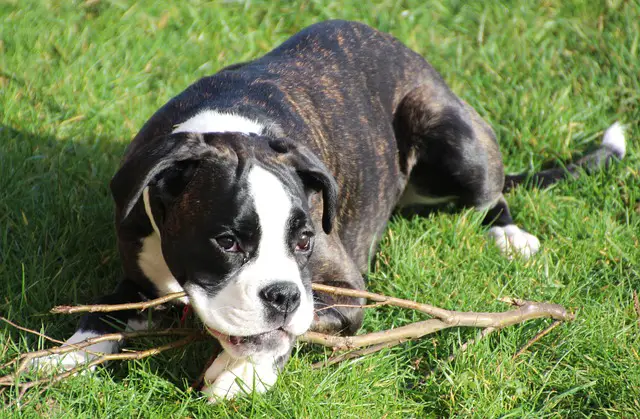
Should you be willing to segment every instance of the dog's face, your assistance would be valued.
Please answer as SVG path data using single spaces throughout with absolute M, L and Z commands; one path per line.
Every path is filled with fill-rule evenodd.
M 151 172 L 136 176 L 142 178 L 140 200 L 161 239 L 162 253 L 170 271 L 187 293 L 191 304 L 208 329 L 232 355 L 238 357 L 267 352 L 276 356 L 287 353 L 296 335 L 302 334 L 310 327 L 313 317 L 313 302 L 308 264 L 313 249 L 316 232 L 309 208 L 309 194 L 316 190 L 322 190 L 324 203 L 323 226 L 330 231 L 335 204 L 336 189 L 335 182 L 324 166 L 307 149 L 301 149 L 291 142 L 241 134 L 181 134 L 171 135 L 166 141 L 173 142 L 180 150 L 173 148 L 148 167 L 139 163 L 133 166 L 136 173 Z M 122 171 L 127 169 L 125 165 L 113 180 L 115 185 Z

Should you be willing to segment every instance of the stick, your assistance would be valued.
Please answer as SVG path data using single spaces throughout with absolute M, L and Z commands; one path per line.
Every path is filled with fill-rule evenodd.
M 182 347 L 198 339 L 198 336 L 193 334 L 187 336 L 183 339 L 143 351 L 138 351 L 126 353 L 109 354 L 105 354 L 84 365 L 80 365 L 74 368 L 64 372 L 56 374 L 50 377 L 35 380 L 24 383 L 19 383 L 16 379 L 12 382 L 0 382 L 0 385 L 16 385 L 20 388 L 18 398 L 12 403 L 17 405 L 27 391 L 31 388 L 43 384 L 47 384 L 44 388 L 40 390 L 40 393 L 44 392 L 54 384 L 69 377 L 103 363 L 114 360 L 137 360 L 158 354 L 167 350 Z
M 324 362 L 313 364 L 313 369 L 362 356 L 451 327 L 478 327 L 483 329 L 475 340 L 471 339 L 460 347 L 458 353 L 464 352 L 471 344 L 496 330 L 531 319 L 547 317 L 556 319 L 553 326 L 535 336 L 516 356 L 517 356 L 546 334 L 561 321 L 571 320 L 575 317 L 558 304 L 532 302 L 507 298 L 502 300 L 518 307 L 512 310 L 497 313 L 481 312 L 463 312 L 448 310 L 416 302 L 358 290 L 340 288 L 319 284 L 312 284 L 313 291 L 337 295 L 364 298 L 375 304 L 352 306 L 363 308 L 388 305 L 420 311 L 433 317 L 428 319 L 392 329 L 362 335 L 345 337 L 329 335 L 315 332 L 308 332 L 299 338 L 300 341 L 319 344 L 338 350 L 353 350 L 353 351 L 333 357 Z M 17 385 L 19 389 L 18 402 L 29 388 L 42 384 L 46 384 L 45 390 L 55 383 L 84 370 L 108 361 L 139 359 L 157 354 L 168 349 L 184 346 L 193 341 L 212 337 L 203 331 L 191 329 L 164 329 L 166 330 L 113 333 L 92 338 L 73 344 L 22 354 L 13 361 L 22 361 L 13 374 L 0 377 L 0 387 Z M 19 383 L 19 377 L 33 359 L 48 355 L 69 353 L 80 349 L 89 352 L 85 348 L 97 343 L 107 341 L 115 341 L 146 336 L 167 336 L 169 335 L 181 335 L 185 337 L 178 341 L 143 351 L 137 351 L 109 354 L 96 353 L 97 357 L 88 363 L 50 377 L 39 379 L 24 383 Z M 177 292 L 152 300 L 136 303 L 108 305 L 59 306 L 52 309 L 52 313 L 107 312 L 126 310 L 145 310 L 186 296 L 185 292 Z M 58 341 L 38 332 L 22 327 L 2 318 L 7 323 L 21 330 L 36 334 L 41 337 L 59 343 Z M 640 314 L 637 296 L 634 292 L 634 303 Z M 199 385 L 202 379 L 198 379 L 193 386 Z
M 49 355 L 70 353 L 87 347 L 97 343 L 108 341 L 121 341 L 127 339 L 143 337 L 153 337 L 162 336 L 181 335 L 195 337 L 207 337 L 210 336 L 198 330 L 192 329 L 166 329 L 154 331 L 144 331 L 113 333 L 87 339 L 72 345 L 54 347 L 47 349 L 29 352 L 20 355 L 16 358 L 5 365 L 22 361 L 14 374 L 16 377 L 27 369 L 31 360 Z M 0 386 L 7 385 L 12 385 L 15 381 L 9 376 L 0 377 Z M 85 351 L 96 356 L 101 357 L 106 355 L 102 353 Z M 134 354 L 137 352 L 130 352 Z
M 447 328 L 463 326 L 468 327 L 494 328 L 499 329 L 528 320 L 547 317 L 559 320 L 573 320 L 573 315 L 569 313 L 561 306 L 555 304 L 520 301 L 520 305 L 517 309 L 499 313 L 487 313 L 459 312 L 443 310 L 444 319 L 430 319 L 389 330 L 362 335 L 345 337 L 328 335 L 312 332 L 308 332 L 299 339 L 303 341 L 331 347 L 335 350 L 347 350 L 402 339 L 415 339 Z M 389 305 L 395 305 L 393 301 Z
M 434 332 L 448 328 L 458 326 L 502 328 L 528 320 L 545 317 L 549 317 L 559 320 L 573 320 L 573 315 L 569 313 L 561 306 L 556 304 L 532 302 L 508 298 L 501 299 L 518 307 L 517 309 L 501 313 L 471 312 L 452 311 L 413 301 L 405 300 L 365 291 L 339 288 L 320 284 L 313 284 L 312 288 L 316 291 L 337 295 L 365 298 L 377 302 L 404 308 L 413 309 L 434 316 L 435 318 L 385 331 L 356 336 L 346 337 L 327 335 L 315 332 L 308 332 L 298 339 L 303 341 L 331 347 L 337 350 L 348 350 L 381 343 L 406 339 L 415 339 Z M 71 307 L 67 306 L 54 308 L 53 312 L 62 313 L 109 311 L 128 309 L 136 309 L 143 310 L 185 296 L 185 292 L 178 292 L 156 299 L 143 302 L 117 305 L 92 305 Z
M 383 302 L 389 305 L 416 310 L 438 318 L 452 326 L 497 327 L 504 327 L 521 322 L 525 320 L 543 317 L 550 317 L 561 320 L 573 320 L 573 315 L 569 313 L 560 305 L 548 303 L 540 303 L 506 298 L 502 300 L 520 307 L 522 319 L 513 316 L 517 310 L 501 313 L 466 312 L 452 311 L 413 301 L 395 298 L 360 290 L 346 289 L 320 284 L 312 284 L 313 290 L 330 294 L 363 298 L 378 302 Z M 101 312 L 106 312 L 133 309 L 144 310 L 187 295 L 183 292 L 176 292 L 154 300 L 137 303 L 110 305 L 60 306 L 53 308 L 52 313 Z
M 50 337 L 44 334 L 39 332 L 16 324 L 12 322 L 4 317 L 0 316 L 0 321 L 2 321 L 10 325 L 19 330 L 20 330 L 33 334 L 50 341 L 54 342 L 55 343 L 62 344 L 65 342 Z
M 318 369 L 348 360 L 350 359 L 362 357 L 369 354 L 374 353 L 383 349 L 392 347 L 408 341 L 408 339 L 401 339 L 393 341 L 385 342 L 367 347 L 362 349 L 356 350 L 335 356 L 330 358 L 325 361 L 320 361 L 313 364 L 311 366 L 312 369 Z
M 109 312 L 136 309 L 142 311 L 165 303 L 186 296 L 186 292 L 174 292 L 156 299 L 135 303 L 107 305 L 106 304 L 94 305 L 66 306 L 68 305 L 58 306 L 54 307 L 50 312 L 54 314 L 69 314 L 81 312 Z
M 561 320 L 556 320 L 549 326 L 545 329 L 539 332 L 522 347 L 512 358 L 513 360 L 521 355 L 530 347 L 536 342 L 549 333 L 554 329 L 561 324 Z

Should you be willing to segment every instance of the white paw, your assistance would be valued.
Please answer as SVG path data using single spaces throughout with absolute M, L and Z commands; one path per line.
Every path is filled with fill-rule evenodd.
M 33 359 L 29 364 L 29 371 L 49 373 L 67 371 L 88 364 L 102 354 L 110 354 L 116 352 L 118 347 L 118 343 L 111 341 L 104 341 L 86 347 L 81 350 L 72 351 L 64 354 L 55 354 Z M 65 342 L 61 347 L 67 347 L 71 345 L 80 344 L 88 339 L 98 337 L 101 335 L 95 332 L 79 330 Z M 81 371 L 83 373 L 96 370 L 96 365 Z
M 528 259 L 538 251 L 540 247 L 540 241 L 534 236 L 521 229 L 515 225 L 511 224 L 503 227 L 495 226 L 489 229 L 488 235 L 495 240 L 496 245 L 500 248 L 501 252 L 511 259 L 515 255 Z
M 49 374 L 59 372 L 68 371 L 80 366 L 87 364 L 92 361 L 94 357 L 83 352 L 76 351 L 65 354 L 54 354 L 31 360 L 28 367 L 30 371 Z M 80 372 L 94 371 L 97 366 L 92 366 Z
M 227 399 L 232 399 L 241 393 L 250 394 L 253 392 L 264 393 L 275 384 L 278 374 L 273 357 L 265 356 L 255 359 L 251 357 L 243 358 L 233 358 L 224 350 L 216 359 L 206 372 L 204 380 L 205 386 L 202 391 L 209 396 L 209 402 L 215 402 Z
M 624 156 L 626 151 L 625 128 L 623 125 L 618 122 L 616 122 L 606 130 L 603 138 L 602 145 L 608 148 L 621 160 Z

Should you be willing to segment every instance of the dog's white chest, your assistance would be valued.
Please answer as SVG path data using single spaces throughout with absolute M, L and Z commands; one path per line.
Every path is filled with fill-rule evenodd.
M 142 249 L 138 256 L 138 265 L 144 274 L 156 287 L 160 295 L 183 291 L 182 287 L 174 277 L 170 271 L 162 254 L 160 237 L 154 232 L 142 240 Z M 188 301 L 186 296 L 179 300 L 187 305 Z

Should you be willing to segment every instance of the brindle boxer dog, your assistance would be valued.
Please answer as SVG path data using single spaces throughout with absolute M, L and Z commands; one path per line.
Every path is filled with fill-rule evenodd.
M 112 294 L 99 299 L 100 304 L 136 302 L 183 290 L 201 321 L 224 349 L 207 372 L 204 391 L 214 399 L 233 397 L 242 390 L 264 391 L 274 384 L 298 336 L 310 329 L 333 334 L 354 334 L 362 323 L 362 309 L 339 306 L 313 312 L 337 303 L 358 305 L 359 299 L 333 297 L 311 291 L 311 282 L 362 290 L 371 257 L 394 209 L 449 202 L 483 211 L 489 234 L 505 254 L 529 257 L 539 249 L 539 240 L 514 224 L 502 192 L 527 179 L 543 186 L 624 154 L 624 137 L 619 124 L 607 130 L 603 146 L 574 165 L 527 175 L 505 176 L 495 133 L 473 108 L 457 97 L 427 61 L 391 36 L 356 22 L 331 21 L 312 25 L 261 58 L 226 68 L 196 82 L 157 111 L 133 139 L 111 184 L 116 207 L 116 228 L 125 277 Z M 125 325 L 134 329 L 147 326 L 144 317 L 132 310 L 108 314 L 86 314 L 69 344 L 111 332 Z M 94 356 L 85 351 L 41 361 L 69 368 Z M 88 348 L 95 352 L 116 352 L 116 343 L 101 343 Z

